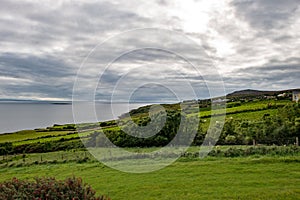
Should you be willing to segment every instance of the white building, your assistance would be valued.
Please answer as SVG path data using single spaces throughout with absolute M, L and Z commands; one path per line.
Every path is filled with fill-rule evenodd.
M 300 99 L 300 90 L 294 90 L 292 96 L 292 100 L 298 103 L 298 102 Z

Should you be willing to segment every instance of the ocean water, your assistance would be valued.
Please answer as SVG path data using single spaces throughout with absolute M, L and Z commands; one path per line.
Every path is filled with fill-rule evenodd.
M 71 123 L 104 121 L 108 120 L 115 119 L 122 114 L 127 112 L 132 109 L 140 107 L 147 104 L 133 103 L 130 104 L 120 103 L 109 104 L 105 103 L 96 103 L 95 105 L 91 103 L 81 102 L 83 103 L 76 103 L 75 112 L 75 121 L 73 117 L 73 113 L 72 104 L 62 104 L 40 103 L 31 103 L 9 102 L 2 103 L 0 105 L 0 133 L 6 133 L 13 132 L 21 130 L 25 130 L 39 128 L 43 128 L 57 124 L 62 124 Z M 97 114 L 95 115 L 91 114 L 92 112 Z

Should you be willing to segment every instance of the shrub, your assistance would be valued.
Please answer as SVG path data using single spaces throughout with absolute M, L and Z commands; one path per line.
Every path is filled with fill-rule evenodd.
M 228 149 L 224 152 L 224 156 L 227 157 L 238 157 L 243 155 L 244 151 L 241 149 L 234 148 L 230 148 Z
M 28 199 L 59 200 L 109 200 L 108 197 L 103 196 L 95 197 L 96 192 L 92 188 L 86 184 L 83 184 L 82 179 L 73 177 L 74 178 L 68 178 L 64 181 L 57 180 L 54 178 L 36 178 L 34 182 L 25 180 L 18 180 L 17 178 L 13 178 L 11 181 L 7 181 L 3 183 L 0 183 L 0 199 L 4 199 L 9 200 L 18 199 L 22 200 Z
M 89 158 L 87 157 L 83 157 L 85 158 L 79 158 L 75 161 L 78 163 L 84 163 L 89 161 Z

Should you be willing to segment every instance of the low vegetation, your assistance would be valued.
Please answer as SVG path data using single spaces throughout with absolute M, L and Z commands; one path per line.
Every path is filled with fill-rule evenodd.
M 54 178 L 35 178 L 34 181 L 20 180 L 16 178 L 9 181 L 5 181 L 4 183 L 0 183 L 0 199 L 7 200 L 24 199 L 34 199 L 57 200 L 108 200 L 110 199 L 104 196 L 95 197 L 96 192 L 88 185 L 83 183 L 81 178 L 71 177 L 73 178 L 68 178 L 64 181 L 57 180 Z

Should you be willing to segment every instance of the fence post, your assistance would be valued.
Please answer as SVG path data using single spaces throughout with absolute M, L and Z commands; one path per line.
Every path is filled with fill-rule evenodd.
M 299 139 L 300 138 L 296 137 L 296 146 L 299 146 Z
M 23 161 L 24 164 L 25 162 L 26 154 L 24 154 L 22 155 Z

